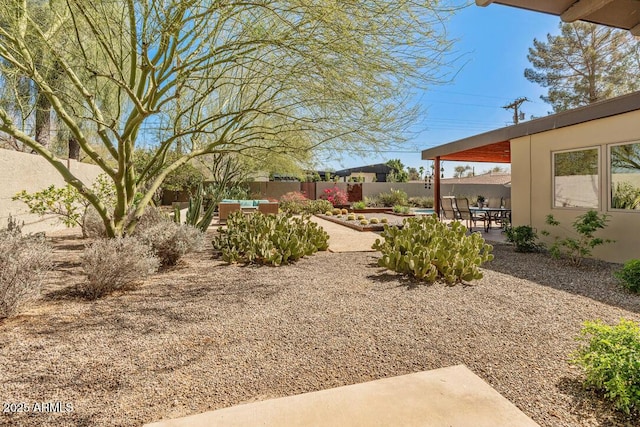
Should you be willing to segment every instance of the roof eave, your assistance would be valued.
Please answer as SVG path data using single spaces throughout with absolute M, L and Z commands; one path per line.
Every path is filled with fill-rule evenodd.
M 551 130 L 574 125 L 594 120 L 634 111 L 640 109 L 640 91 L 602 101 L 583 107 L 547 116 L 507 127 L 494 130 L 455 141 L 422 151 L 422 160 L 430 160 L 439 157 L 492 144 L 510 140 Z

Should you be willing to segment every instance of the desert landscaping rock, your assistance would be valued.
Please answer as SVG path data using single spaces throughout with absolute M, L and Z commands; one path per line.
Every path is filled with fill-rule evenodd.
M 188 255 L 177 267 L 156 274 L 134 288 L 92 302 L 80 299 L 73 287 L 84 279 L 78 261 L 84 242 L 76 235 L 62 234 L 54 238 L 56 267 L 49 276 L 41 299 L 26 312 L 0 322 L 0 394 L 4 402 L 62 402 L 72 404 L 73 411 L 64 413 L 1 414 L 0 424 L 10 426 L 131 426 L 259 400 L 292 395 L 464 363 L 541 426 L 635 426 L 639 420 L 617 414 L 593 392 L 582 388 L 580 371 L 566 362 L 578 345 L 575 339 L 583 321 L 596 319 L 615 324 L 622 316 L 640 322 L 640 297 L 622 291 L 611 276 L 616 265 L 588 261 L 580 270 L 540 254 L 517 254 L 507 245 L 495 245 L 496 259 L 484 267 L 485 278 L 465 286 L 421 285 L 377 267 L 377 252 L 322 253 L 280 268 L 231 265 L 212 259 L 210 249 Z

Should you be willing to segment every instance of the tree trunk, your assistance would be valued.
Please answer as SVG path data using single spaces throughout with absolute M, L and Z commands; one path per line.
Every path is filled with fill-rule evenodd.
M 69 153 L 68 158 L 70 159 L 79 160 L 80 152 L 80 145 L 77 140 L 73 137 L 69 137 L 68 142 L 68 147 Z
M 48 99 L 44 96 L 38 94 L 36 104 L 35 129 L 35 138 L 38 143 L 48 149 L 50 148 L 50 142 L 51 138 L 50 134 L 51 130 L 51 105 Z

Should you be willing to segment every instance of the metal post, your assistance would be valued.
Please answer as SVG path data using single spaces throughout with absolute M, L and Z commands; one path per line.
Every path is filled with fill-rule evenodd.
M 438 155 L 434 160 L 434 210 L 436 214 L 440 217 L 440 208 L 441 210 L 440 201 L 440 158 Z

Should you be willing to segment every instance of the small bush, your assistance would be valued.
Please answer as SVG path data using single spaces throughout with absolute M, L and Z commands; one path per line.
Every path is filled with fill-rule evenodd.
M 361 214 L 359 214 L 355 217 L 359 220 L 362 220 L 366 218 L 365 215 Z
M 388 219 L 387 218 L 383 218 L 379 221 L 382 221 L 380 222 L 384 224 L 388 223 Z
M 441 279 L 450 284 L 479 279 L 483 277 L 479 267 L 485 262 L 494 259 L 491 253 L 493 246 L 487 244 L 478 232 L 467 236 L 467 228 L 458 221 L 448 225 L 441 222 L 434 215 L 407 219 L 403 221 L 403 228 L 385 226 L 381 235 L 384 241 L 377 239 L 372 248 L 383 253 L 377 264 L 391 270 L 412 276 L 420 280 L 431 282 Z
M 311 215 L 323 213 L 328 211 L 332 211 L 333 205 L 329 201 L 325 200 L 308 200 L 306 204 L 302 208 L 302 213 Z
M 223 260 L 229 263 L 241 262 L 267 264 L 276 266 L 296 261 L 302 257 L 310 255 L 328 248 L 328 234 L 320 227 L 306 217 L 298 218 L 289 215 L 266 216 L 259 213 L 246 216 L 239 212 L 234 212 L 229 216 L 226 229 L 220 228 L 212 243 L 215 251 L 221 255 Z
M 559 258 L 563 256 L 567 256 L 574 265 L 579 266 L 584 258 L 591 256 L 593 247 L 614 242 L 613 240 L 596 237 L 593 235 L 597 230 L 605 228 L 610 216 L 605 214 L 599 215 L 595 210 L 591 210 L 577 217 L 572 226 L 579 236 L 578 238 L 568 237 L 561 238 L 557 235 L 553 244 L 549 249 L 550 254 L 555 258 Z M 546 218 L 546 224 L 553 226 L 559 226 L 560 224 L 550 213 Z M 548 236 L 550 233 L 545 230 L 541 233 Z
M 616 277 L 621 281 L 623 286 L 632 292 L 640 293 L 640 259 L 633 259 L 626 262 L 621 270 L 614 273 Z
M 347 193 L 342 190 L 336 186 L 325 189 L 323 192 L 323 197 L 327 200 L 334 206 L 340 205 L 344 205 L 348 203 L 348 198 Z
M 324 215 L 329 216 L 333 216 L 333 215 L 332 211 L 328 211 L 324 213 L 326 214 Z
M 370 218 L 370 220 L 369 220 L 371 224 L 377 224 L 381 221 L 377 218 L 373 217 L 374 218 Z
M 434 198 L 432 197 L 420 196 L 422 197 L 412 197 L 408 199 L 408 202 L 410 206 L 418 207 L 423 208 L 433 208 L 434 204 Z
M 347 221 L 352 221 L 356 220 L 356 218 L 355 214 L 348 214 L 346 218 Z
M 367 207 L 378 207 L 383 206 L 379 199 L 376 197 L 367 197 L 365 196 L 363 200 L 366 206 Z
M 0 318 L 8 317 L 15 314 L 30 301 L 38 296 L 46 273 L 51 267 L 51 249 L 46 243 L 42 236 L 34 235 L 22 236 L 19 224 L 9 218 L 9 229 L 0 230 Z
M 511 227 L 505 228 L 505 232 L 507 241 L 516 245 L 515 252 L 539 252 L 542 248 L 542 246 L 536 242 L 538 238 L 536 233 L 532 227 L 528 226 L 519 226 L 515 227 Z
M 289 192 L 280 197 L 279 203 L 279 207 L 283 212 L 295 215 L 301 214 L 303 210 L 309 201 L 309 200 L 303 193 L 299 192 Z M 322 212 L 326 211 L 328 209 L 324 209 Z
M 365 202 L 363 201 L 353 202 L 352 207 L 354 209 L 359 209 L 357 210 L 365 209 L 367 206 Z
M 369 223 L 370 222 L 366 219 L 361 219 L 360 222 L 361 225 L 368 225 Z
M 410 208 L 407 206 L 398 205 L 394 205 L 393 207 L 393 211 L 394 213 L 403 214 L 407 214 L 410 212 Z
M 342 210 L 338 208 L 333 208 L 332 211 L 333 215 L 340 215 L 342 212 Z
M 140 229 L 137 228 L 135 234 L 142 242 L 150 246 L 155 254 L 160 260 L 162 266 L 171 266 L 176 264 L 181 257 L 188 253 L 200 248 L 204 241 L 204 234 L 195 228 L 186 224 L 182 225 L 177 224 L 171 221 L 162 221 L 162 222 Z
M 401 190 L 397 190 L 391 189 L 391 191 L 387 193 L 381 193 L 377 196 L 378 202 L 383 206 L 390 207 L 398 205 L 406 206 L 408 202 L 408 198 L 407 193 Z
M 95 299 L 117 290 L 122 289 L 156 272 L 160 263 L 159 259 L 154 255 L 150 247 L 134 237 L 99 239 L 86 248 L 82 256 L 82 266 L 87 276 L 87 282 L 80 286 L 80 291 L 88 298 Z
M 631 412 L 640 410 L 640 325 L 630 320 L 621 319 L 617 326 L 609 326 L 599 321 L 593 322 L 585 322 L 578 339 L 584 343 L 572 356 L 571 363 L 582 368 L 586 375 L 585 385 L 594 388 L 603 392 L 605 397 L 611 401 L 617 409 L 627 414 Z
M 93 238 L 107 238 L 107 233 L 105 225 L 97 210 L 90 205 L 86 210 L 82 222 L 82 231 L 84 237 Z

